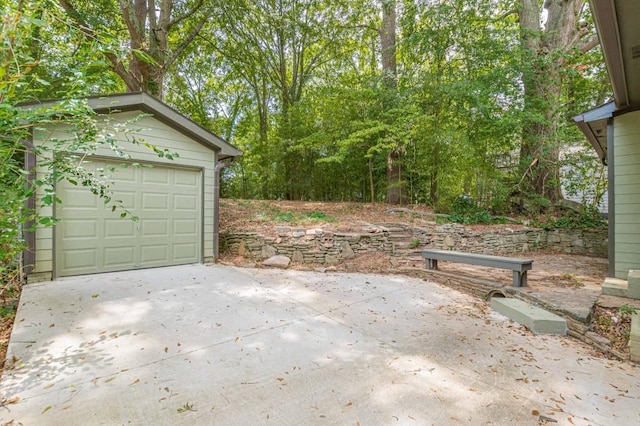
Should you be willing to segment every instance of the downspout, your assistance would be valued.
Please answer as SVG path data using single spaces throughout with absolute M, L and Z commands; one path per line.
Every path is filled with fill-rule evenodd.
M 213 239 L 214 261 L 219 258 L 219 203 L 220 181 L 220 171 L 224 168 L 232 165 L 235 163 L 235 159 L 234 157 L 229 161 L 218 161 L 214 168 L 214 204 Z

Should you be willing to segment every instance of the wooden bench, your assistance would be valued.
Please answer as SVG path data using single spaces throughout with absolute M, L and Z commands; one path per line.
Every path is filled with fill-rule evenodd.
M 425 259 L 427 269 L 436 270 L 438 260 L 470 264 L 474 265 L 490 267 L 513 271 L 513 287 L 521 287 L 527 285 L 527 271 L 532 269 L 533 259 L 514 258 L 461 252 L 437 249 L 428 249 L 422 251 L 422 255 Z

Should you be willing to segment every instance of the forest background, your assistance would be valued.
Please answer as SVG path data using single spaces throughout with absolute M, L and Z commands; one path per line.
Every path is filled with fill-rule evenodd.
M 60 141 L 52 150 L 90 152 L 102 144 L 114 145 L 114 138 L 100 127 L 96 116 L 82 99 L 91 95 L 139 91 L 150 93 L 241 149 L 245 154 L 223 172 L 223 197 L 298 200 L 415 203 L 430 205 L 437 211 L 452 211 L 463 195 L 474 208 L 500 215 L 521 207 L 538 212 L 553 208 L 563 197 L 562 189 L 593 207 L 600 202 L 606 186 L 606 173 L 570 117 L 610 100 L 610 87 L 587 1 L 579 0 L 289 0 L 0 0 L 2 15 L 0 66 L 0 208 L 2 212 L 0 246 L 3 266 L 16 256 L 20 224 L 34 218 L 22 207 L 37 185 L 44 188 L 39 203 L 50 204 L 56 201 L 54 182 L 63 178 L 86 186 L 109 202 L 108 186 L 83 171 L 81 165 L 49 160 L 50 177 L 24 185 L 29 176 L 23 161 L 28 133 L 39 122 L 66 121 L 77 131 L 71 150 L 67 141 Z M 64 100 L 54 106 L 22 108 L 20 104 L 54 98 Z M 38 218 L 39 224 L 52 225 L 51 218 Z

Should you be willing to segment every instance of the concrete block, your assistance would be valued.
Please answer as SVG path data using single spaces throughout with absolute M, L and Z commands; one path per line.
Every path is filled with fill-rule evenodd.
M 630 339 L 637 340 L 635 341 L 640 341 L 640 313 L 634 313 L 631 317 L 631 322 Z
M 512 298 L 491 298 L 491 308 L 513 320 L 518 323 L 526 326 L 532 331 L 539 334 L 554 334 L 565 335 L 567 331 L 567 323 L 565 319 L 555 314 L 549 312 L 518 299 Z
M 640 299 L 640 270 L 629 270 L 627 279 L 628 283 L 627 292 L 627 297 L 633 299 Z
M 610 277 L 606 277 L 602 285 L 602 294 L 607 295 L 619 297 L 627 297 L 627 290 L 628 286 L 627 281 L 620 279 Z
M 631 325 L 629 347 L 629 357 L 631 361 L 636 362 L 640 362 L 640 313 L 636 313 L 632 315 L 631 321 Z

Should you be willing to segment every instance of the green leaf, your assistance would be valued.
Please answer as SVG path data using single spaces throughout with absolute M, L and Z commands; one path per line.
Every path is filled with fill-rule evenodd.
M 135 56 L 140 60 L 146 63 L 151 64 L 157 65 L 157 61 L 151 56 L 147 53 L 142 50 L 138 49 L 134 49 L 132 50 Z

